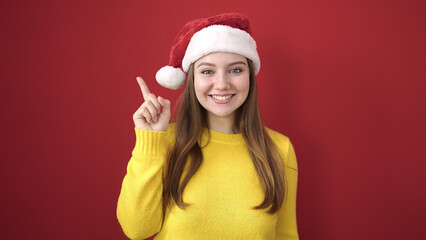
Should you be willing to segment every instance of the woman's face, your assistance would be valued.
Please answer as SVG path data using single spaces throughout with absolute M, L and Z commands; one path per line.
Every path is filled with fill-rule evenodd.
M 208 112 L 208 118 L 211 119 L 213 117 L 227 118 L 235 116 L 235 112 L 244 102 L 248 96 L 250 83 L 250 73 L 248 64 L 246 58 L 238 54 L 217 52 L 218 53 L 211 53 L 197 60 L 194 64 L 194 87 L 197 98 L 200 103 Z

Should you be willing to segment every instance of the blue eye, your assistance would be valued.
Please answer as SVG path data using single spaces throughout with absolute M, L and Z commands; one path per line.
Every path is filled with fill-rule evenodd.
M 234 68 L 236 69 L 232 69 L 231 72 L 232 73 L 241 73 L 242 71 L 242 69 L 238 68 Z
M 205 70 L 200 73 L 204 74 L 210 74 L 214 73 L 210 70 Z

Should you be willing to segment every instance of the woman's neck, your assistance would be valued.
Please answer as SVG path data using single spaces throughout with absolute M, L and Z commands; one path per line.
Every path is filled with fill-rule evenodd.
M 209 113 L 207 113 L 208 127 L 213 130 L 219 132 L 223 133 L 232 134 L 239 133 L 236 128 L 235 125 L 235 114 L 232 114 L 228 116 L 223 117 L 214 115 Z

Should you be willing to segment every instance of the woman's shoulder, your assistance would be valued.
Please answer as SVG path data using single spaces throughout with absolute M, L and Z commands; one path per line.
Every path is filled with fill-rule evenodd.
M 267 127 L 265 127 L 268 133 L 271 138 L 275 143 L 277 142 L 285 144 L 288 144 L 290 141 L 289 137 L 275 130 L 271 129 Z
M 284 160 L 284 166 L 289 167 L 297 170 L 297 163 L 293 146 L 291 141 L 289 137 L 279 132 L 266 127 L 266 129 L 271 139 L 274 143 L 276 146 L 278 151 L 283 158 Z
M 291 142 L 288 136 L 285 135 L 279 132 L 266 127 L 266 129 L 271 139 L 278 148 L 278 151 L 279 149 L 280 153 L 284 153 L 286 155 L 290 146 Z

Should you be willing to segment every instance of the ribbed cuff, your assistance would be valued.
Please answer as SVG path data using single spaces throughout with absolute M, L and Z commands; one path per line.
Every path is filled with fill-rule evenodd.
M 163 150 L 164 150 L 164 140 L 166 132 L 158 131 L 143 130 L 135 128 L 136 140 L 134 151 L 135 154 L 140 155 L 161 155 Z

